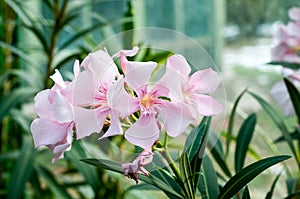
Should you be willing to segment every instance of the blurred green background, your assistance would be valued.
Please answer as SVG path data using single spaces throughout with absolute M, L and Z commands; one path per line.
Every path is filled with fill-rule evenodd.
M 288 19 L 287 10 L 293 6 L 300 6 L 298 0 L 157 0 L 27 0 L 0 0 L 0 155 L 0 198 L 146 198 L 167 197 L 158 191 L 142 191 L 127 189 L 134 183 L 120 175 L 90 166 L 78 160 L 95 154 L 112 158 L 120 156 L 120 152 L 94 137 L 90 138 L 90 149 L 86 150 L 87 145 L 80 141 L 75 141 L 71 151 L 66 153 L 66 158 L 50 165 L 52 154 L 48 149 L 42 147 L 37 150 L 33 148 L 33 142 L 29 127 L 31 122 L 36 116 L 32 109 L 35 94 L 43 89 L 51 87 L 52 83 L 49 77 L 58 68 L 66 79 L 73 79 L 71 69 L 75 59 L 81 60 L 100 43 L 123 31 L 145 27 L 155 27 L 171 29 L 187 35 L 202 45 L 219 68 L 222 77 L 226 95 L 225 103 L 227 110 L 227 116 L 237 95 L 247 87 L 262 96 L 275 106 L 269 95 L 269 91 L 273 84 L 281 79 L 280 67 L 266 65 L 270 60 L 270 48 L 272 44 L 272 32 L 275 24 L 281 22 L 286 23 Z M 251 112 L 258 112 L 258 126 L 252 144 L 253 150 L 260 156 L 249 155 L 248 162 L 274 153 L 274 146 L 281 153 L 290 153 L 285 145 L 268 146 L 267 142 L 281 135 L 257 103 L 245 96 L 238 107 L 237 127 Z M 279 166 L 259 176 L 249 186 L 253 198 L 259 198 L 271 184 L 273 177 L 283 168 Z M 146 33 L 142 31 L 133 31 L 121 36 L 123 40 L 113 48 L 128 49 L 138 41 L 142 41 Z M 166 59 L 166 53 L 149 51 L 146 55 L 147 59 L 162 62 Z M 279 179 L 281 184 L 275 192 L 279 198 L 285 194 L 284 180 Z M 170 38 L 155 36 L 156 42 L 170 45 Z M 123 139 L 114 138 L 110 141 L 120 147 L 127 146 Z M 294 122 L 295 118 L 285 118 L 287 124 Z M 225 139 L 226 133 L 223 133 L 221 138 Z M 278 113 L 284 117 L 278 107 Z M 293 170 L 293 163 L 289 168 Z

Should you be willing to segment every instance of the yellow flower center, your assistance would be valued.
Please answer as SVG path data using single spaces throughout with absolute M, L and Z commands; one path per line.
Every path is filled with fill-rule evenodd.
M 291 49 L 292 51 L 296 53 L 299 52 L 300 52 L 300 45 L 295 45 L 297 46 L 293 46 Z
M 147 94 L 142 98 L 141 103 L 145 108 L 150 108 L 154 103 L 154 101 L 152 97 Z

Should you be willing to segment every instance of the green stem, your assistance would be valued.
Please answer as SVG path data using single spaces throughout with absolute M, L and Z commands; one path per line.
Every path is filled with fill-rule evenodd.
M 181 181 L 182 179 L 181 174 L 179 170 L 171 156 L 168 150 L 167 143 L 168 136 L 166 132 L 165 134 L 163 146 L 164 147 L 164 151 L 162 152 L 165 158 L 169 164 L 173 172 L 177 178 Z

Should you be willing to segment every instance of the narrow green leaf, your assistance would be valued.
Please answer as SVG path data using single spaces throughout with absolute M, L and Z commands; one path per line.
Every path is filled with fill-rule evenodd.
M 139 175 L 138 178 L 143 181 L 152 185 L 171 195 L 176 198 L 184 198 L 184 197 L 175 191 L 170 186 L 166 184 L 158 178 L 150 174 L 150 176 Z M 124 173 L 121 167 L 121 163 L 119 162 L 109 160 L 99 159 L 82 159 L 83 162 L 109 170 L 122 174 Z
M 226 151 L 225 160 L 227 156 L 228 157 L 230 145 L 232 138 L 234 123 L 236 111 L 238 104 L 242 97 L 245 93 L 248 90 L 246 89 L 242 91 L 242 92 L 235 101 L 233 108 L 229 117 L 228 128 L 226 138 Z
M 86 158 L 87 156 L 86 152 L 85 154 L 85 150 L 81 145 L 81 143 L 77 142 L 73 142 L 72 146 L 72 150 L 67 153 L 66 152 L 66 157 L 72 161 L 78 170 L 84 177 L 85 179 L 92 188 L 96 194 L 97 194 L 100 188 L 100 184 L 99 180 L 97 176 L 97 172 L 95 168 L 90 165 L 85 164 L 78 159 Z
M 39 167 L 35 167 L 35 169 L 39 174 L 46 182 L 46 184 L 54 194 L 55 194 L 56 198 L 62 198 L 71 199 L 72 197 L 70 196 L 65 188 L 65 187 L 58 183 L 54 176 L 49 170 L 42 166 L 37 166 Z
M 297 88 L 286 78 L 284 78 L 284 82 L 286 86 L 291 100 L 296 114 L 297 115 L 298 123 L 300 123 L 300 94 Z
M 34 66 L 38 66 L 39 68 L 39 64 L 34 61 L 30 56 L 14 46 L 8 44 L 4 42 L 0 41 L 0 47 L 1 47 L 8 50 L 14 54 L 18 56 L 29 64 L 30 64 Z
M 265 198 L 266 199 L 271 199 L 273 195 L 274 190 L 277 182 L 281 174 L 281 171 L 276 177 L 272 184 L 272 185 Z
M 184 190 L 187 196 L 187 197 L 191 199 L 195 197 L 195 191 L 194 187 L 195 187 L 193 183 L 193 177 L 195 174 L 196 173 L 192 173 L 192 169 L 189 162 L 187 154 L 186 150 L 185 152 L 184 150 L 179 159 L 179 167 L 182 178 L 182 182 L 184 187 Z
M 19 1 L 7 0 L 5 0 L 5 1 L 14 11 L 22 21 L 24 23 L 27 25 L 32 25 L 32 21 L 26 12 L 24 11 L 23 6 Z
M 285 199 L 292 199 L 299 198 L 294 196 L 300 196 L 300 191 L 298 191 L 296 192 L 291 194 L 284 198 Z
M 206 155 L 203 159 L 201 170 L 201 174 L 199 177 L 199 182 L 197 186 L 199 191 L 200 191 L 202 198 L 203 199 L 216 199 L 219 193 L 219 189 L 216 172 L 215 171 L 211 161 L 209 157 L 207 156 Z
M 187 149 L 188 157 L 191 166 L 193 179 L 193 189 L 195 192 L 198 183 L 199 175 L 201 169 L 202 157 L 204 156 L 204 152 L 206 145 L 209 130 L 211 121 L 211 117 L 203 117 L 202 121 L 201 122 L 198 127 L 194 128 L 187 138 L 184 149 Z
M 82 30 L 76 34 L 71 37 L 67 40 L 61 45 L 59 47 L 58 51 L 59 51 L 67 47 L 71 44 L 75 42 L 75 41 L 79 39 L 83 36 L 92 32 L 98 29 L 103 28 L 108 26 L 112 26 L 120 24 L 127 22 L 132 21 L 132 18 L 122 18 L 117 20 L 111 21 L 105 24 L 101 23 L 95 24 L 94 25 L 83 30 Z
M 34 152 L 33 146 L 29 140 L 25 139 L 21 150 L 15 167 L 13 171 L 11 180 L 8 187 L 8 198 L 13 199 L 17 198 L 21 198 L 24 194 L 25 184 L 28 180 L 31 174 L 33 168 L 33 164 Z
M 298 178 L 294 177 L 296 178 L 288 178 L 286 181 L 287 188 L 288 192 L 289 195 L 293 194 L 296 190 L 298 182 Z
M 251 199 L 250 194 L 248 187 L 249 186 L 245 186 L 245 188 L 243 192 L 242 199 Z
M 292 139 L 286 126 L 282 120 L 278 115 L 274 109 L 263 99 L 257 95 L 249 91 L 247 92 L 252 96 L 259 102 L 262 107 L 270 117 L 281 132 L 283 136 L 287 142 L 293 154 L 295 159 L 299 162 L 299 159 L 296 152 L 295 147 L 293 143 Z
M 294 63 L 280 62 L 270 62 L 267 64 L 274 65 L 279 65 L 283 66 L 287 68 L 296 69 L 300 69 L 300 64 L 298 63 Z
M 241 127 L 239 131 L 236 143 L 235 158 L 235 168 L 236 172 L 240 171 L 243 168 L 245 159 L 249 144 L 253 135 L 256 123 L 256 116 L 255 114 L 251 114 L 244 122 Z
M 184 148 L 186 149 L 188 154 L 189 160 L 191 160 L 196 156 L 197 156 L 200 149 L 205 136 L 209 128 L 211 120 L 211 117 L 203 117 L 202 121 L 201 122 L 198 127 L 196 127 L 191 131 L 186 140 Z
M 237 193 L 246 185 L 258 175 L 268 168 L 276 164 L 289 158 L 291 157 L 289 156 L 284 155 L 280 156 L 275 156 L 263 159 L 251 164 L 243 169 L 241 170 L 228 181 L 221 190 L 219 196 L 218 194 L 218 199 L 225 199 L 233 197 L 236 193 Z
M 29 97 L 33 96 L 34 92 L 32 89 L 28 88 L 19 88 L 14 90 L 8 95 L 3 97 L 0 103 L 0 119 L 1 121 L 3 117 L 7 115 L 12 108 L 19 103 L 22 102 L 26 101 Z
M 47 40 L 46 38 L 46 34 L 44 33 L 36 27 L 33 25 L 29 26 L 31 25 L 24 25 L 24 27 L 31 31 L 37 38 L 41 44 L 45 53 L 48 53 L 49 49 L 49 45 Z
M 297 130 L 296 132 L 290 133 L 290 136 L 292 140 L 299 140 L 300 138 L 300 134 Z M 278 143 L 284 141 L 286 141 L 284 136 L 281 136 L 275 140 L 274 139 L 274 143 Z

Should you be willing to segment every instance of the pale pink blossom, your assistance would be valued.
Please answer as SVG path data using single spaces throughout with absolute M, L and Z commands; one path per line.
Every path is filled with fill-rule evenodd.
M 183 102 L 190 105 L 196 107 L 197 112 L 201 115 L 208 116 L 215 115 L 219 113 L 223 110 L 223 105 L 208 95 L 215 92 L 220 83 L 220 79 L 217 73 L 210 68 L 198 71 L 189 76 L 191 72 L 191 69 L 185 58 L 182 55 L 176 54 L 168 58 L 166 67 L 167 72 L 173 70 L 177 72 L 181 77 L 180 81 L 181 85 L 181 92 L 183 97 L 180 100 L 177 96 L 181 96 L 177 93 L 175 97 L 171 92 L 170 98 L 171 96 L 172 101 Z
M 281 24 L 277 26 L 277 28 L 274 33 L 273 37 L 274 39 L 273 46 L 271 49 L 271 57 L 272 61 L 284 62 L 293 63 L 300 63 L 300 33 L 299 35 L 300 29 L 300 8 L 298 8 L 294 7 L 289 10 L 289 17 L 294 21 L 290 21 L 287 25 Z
M 124 85 L 124 79 L 119 75 L 118 69 L 110 55 L 105 50 L 99 50 L 88 55 L 82 65 L 86 70 L 81 72 L 77 77 L 75 82 L 73 102 L 74 100 L 74 118 L 76 125 L 77 140 L 90 135 L 95 132 L 98 133 L 102 130 L 104 123 L 107 122 L 110 124 L 108 129 L 102 138 L 115 135 L 121 135 L 123 131 L 120 124 L 119 117 L 122 115 L 127 115 L 127 111 L 126 104 L 130 95 L 125 92 L 122 93 Z M 123 109 L 116 110 L 114 107 L 117 102 Z M 118 93 L 113 97 L 111 96 L 115 93 Z M 122 98 L 118 97 L 122 94 Z
M 34 100 L 35 101 L 34 108 L 39 117 L 33 121 L 30 128 L 33 136 L 34 142 L 36 148 L 42 145 L 46 146 L 55 154 L 52 160 L 53 164 L 57 159 L 63 158 L 64 152 L 70 150 L 71 148 L 74 126 L 72 99 L 72 82 L 64 81 L 59 71 L 57 69 L 51 77 L 55 83 L 51 89 L 47 89 L 42 91 L 37 94 Z M 74 65 L 74 75 L 77 76 L 79 72 L 78 62 L 76 61 Z
M 137 174 L 141 174 L 147 176 L 151 175 L 150 174 L 144 167 L 146 165 L 151 163 L 153 159 L 153 154 L 151 150 L 144 150 L 133 162 L 129 163 L 123 163 L 121 166 L 124 172 L 124 175 L 134 180 L 135 180 L 136 184 L 138 183 L 138 178 Z

